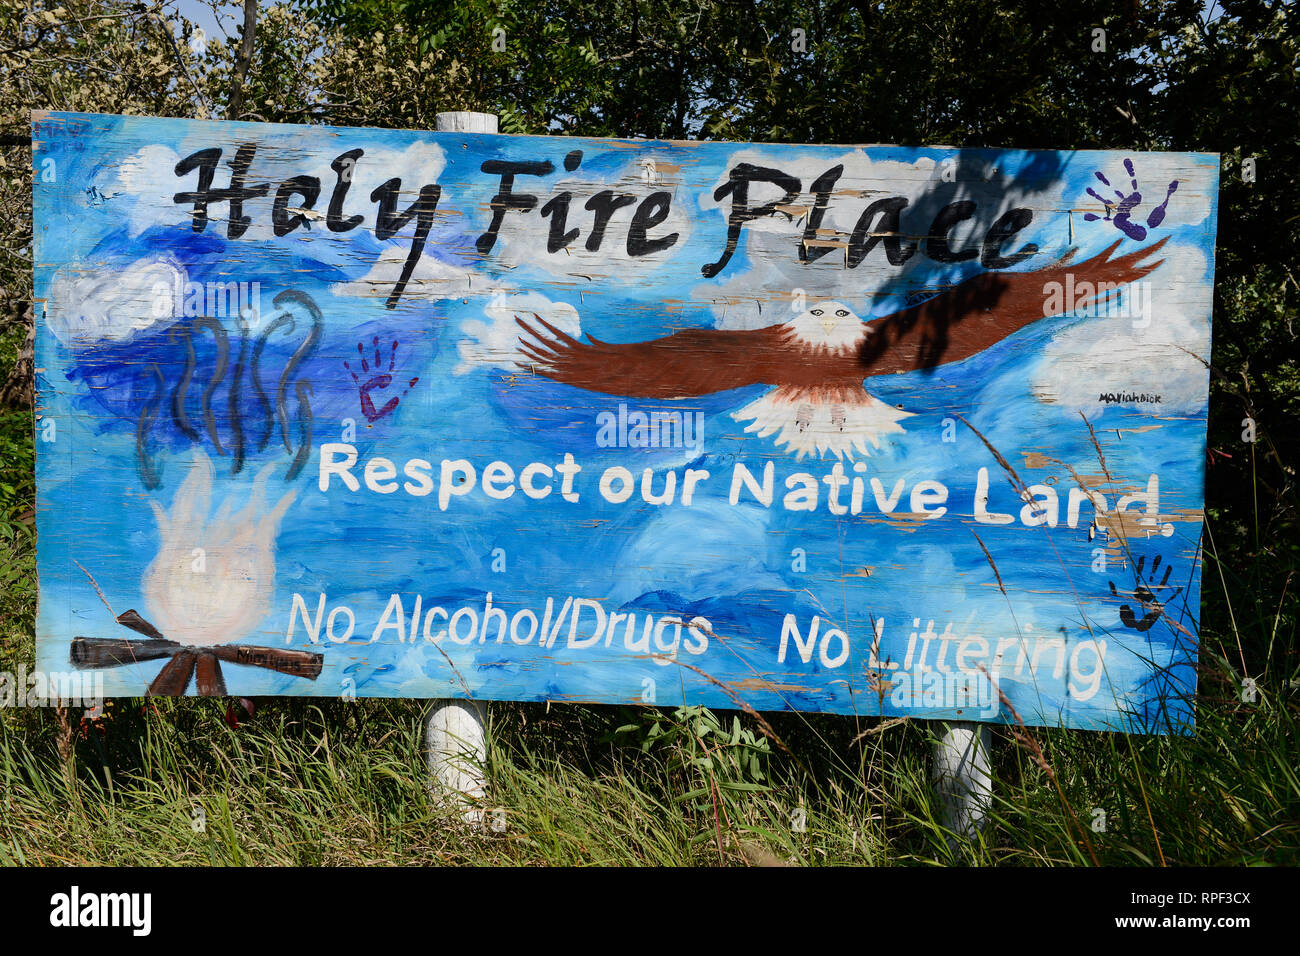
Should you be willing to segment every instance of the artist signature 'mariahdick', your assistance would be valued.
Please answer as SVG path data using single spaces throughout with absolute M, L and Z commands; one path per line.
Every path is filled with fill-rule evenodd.
M 1113 392 L 1100 393 L 1098 401 L 1106 404 L 1127 403 L 1159 404 L 1163 401 L 1161 395 L 1150 393 Z

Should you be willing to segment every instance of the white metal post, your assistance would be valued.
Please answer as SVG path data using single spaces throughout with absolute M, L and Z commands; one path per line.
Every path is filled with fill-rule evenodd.
M 483 820 L 482 801 L 486 794 L 486 714 L 483 705 L 474 701 L 455 699 L 438 699 L 431 702 L 425 721 L 425 753 L 433 790 L 438 798 L 458 804 L 465 823 L 478 824 Z M 494 114 L 463 111 L 436 114 L 436 131 L 443 132 L 494 133 L 498 132 L 498 117 Z
M 482 802 L 486 795 L 486 716 L 484 706 L 477 701 L 454 699 L 433 700 L 425 721 L 425 756 L 431 777 L 431 789 L 436 800 L 459 810 L 464 822 L 474 825 L 481 823 L 484 817 Z
M 946 827 L 959 837 L 971 840 L 982 829 L 991 808 L 992 782 L 990 766 L 991 732 L 990 725 L 963 721 L 941 722 L 938 737 L 934 746 L 932 776 L 934 786 L 942 802 Z
M 494 114 L 465 111 L 437 113 L 435 120 L 435 129 L 439 132 L 498 133 L 498 116 Z

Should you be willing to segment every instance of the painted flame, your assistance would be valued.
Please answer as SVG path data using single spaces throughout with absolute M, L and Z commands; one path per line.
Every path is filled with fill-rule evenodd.
M 269 464 L 256 475 L 246 505 L 232 517 L 236 496 L 229 495 L 209 521 L 214 468 L 205 452 L 197 450 L 188 474 L 174 497 L 169 513 L 151 500 L 161 539 L 160 550 L 144 574 L 143 591 L 151 622 L 168 638 L 190 646 L 213 646 L 237 640 L 251 632 L 269 611 L 275 576 L 274 543 L 281 519 L 296 496 L 295 489 L 288 492 L 264 515 L 265 485 L 276 464 Z

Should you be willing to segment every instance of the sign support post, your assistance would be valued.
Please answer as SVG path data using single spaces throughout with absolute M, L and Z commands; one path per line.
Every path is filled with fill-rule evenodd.
M 988 724 L 963 721 L 939 722 L 939 734 L 933 749 L 932 779 L 943 806 L 945 826 L 960 838 L 972 840 L 985 825 L 992 801 L 992 781 L 990 768 L 991 730 Z
M 480 702 L 460 699 L 433 700 L 425 719 L 425 755 L 431 778 L 431 787 L 436 798 L 459 804 L 464 822 L 475 826 L 483 819 L 483 810 L 475 805 L 486 795 L 486 709 Z
M 425 754 L 434 790 L 462 804 L 464 822 L 476 825 L 482 818 L 482 809 L 469 805 L 484 798 L 486 790 L 486 710 L 480 702 L 458 699 L 437 699 L 432 701 L 425 718 Z M 498 117 L 494 114 L 465 111 L 436 113 L 435 128 L 437 132 L 462 132 L 494 134 L 498 132 Z

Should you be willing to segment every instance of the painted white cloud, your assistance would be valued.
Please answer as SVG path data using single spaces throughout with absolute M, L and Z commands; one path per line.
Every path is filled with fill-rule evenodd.
M 1116 404 L 1147 409 L 1160 414 L 1193 412 L 1204 403 L 1208 372 L 1201 359 L 1209 361 L 1211 290 L 1206 275 L 1208 265 L 1202 252 L 1194 246 L 1185 245 L 1166 250 L 1165 263 L 1146 279 L 1142 298 L 1149 298 L 1151 309 L 1118 308 L 1120 314 L 1088 316 L 1055 336 L 1044 350 L 1043 358 L 1031 374 L 1031 388 L 1044 401 L 1092 412 L 1108 406 L 1099 399 L 1100 394 L 1160 394 L 1161 403 L 1121 402 Z
M 467 298 L 473 296 L 496 295 L 512 287 L 493 279 L 489 275 L 439 260 L 424 253 L 417 261 L 402 295 L 402 300 L 446 300 Z M 335 283 L 330 287 L 333 294 L 342 296 L 375 297 L 385 301 L 399 281 L 410 249 L 394 243 L 381 252 L 364 276 L 347 282 Z
M 116 180 L 105 190 L 106 198 L 112 200 L 122 196 L 130 207 L 127 216 L 129 234 L 132 238 L 155 225 L 174 225 L 188 221 L 191 207 L 174 203 L 174 194 L 179 190 L 174 170 L 181 157 L 169 147 L 154 144 L 144 147 L 125 159 L 116 169 Z
M 537 315 L 553 326 L 575 337 L 582 335 L 580 320 L 576 309 L 567 303 L 552 301 L 540 293 L 531 292 L 520 294 L 496 293 L 484 307 L 485 320 L 474 319 L 464 322 L 461 327 L 468 337 L 457 343 L 461 361 L 453 369 L 455 375 L 463 375 L 479 367 L 494 367 L 515 371 L 518 364 L 531 361 L 517 348 L 521 332 L 515 317 L 522 317 L 536 326 L 532 316 Z
M 373 207 L 368 198 L 374 189 L 393 178 L 401 178 L 401 194 L 405 201 L 399 202 L 400 206 L 409 205 L 416 197 L 421 186 L 439 182 L 446 164 L 446 158 L 443 149 L 435 143 L 417 140 L 402 151 L 383 148 L 366 148 L 363 156 L 357 160 L 352 176 L 352 183 L 345 209 L 347 214 L 364 214 L 367 218 L 367 226 L 373 226 Z M 337 176 L 325 161 L 319 171 L 312 171 L 322 179 L 322 196 L 316 206 L 324 208 Z
M 682 182 L 681 167 L 653 150 L 628 161 L 618 175 L 598 179 L 585 175 L 581 167 L 568 177 L 557 179 L 517 176 L 513 191 L 538 196 L 538 206 L 529 212 L 507 212 L 491 256 L 505 268 L 532 266 L 559 277 L 590 277 L 621 283 L 638 283 L 662 267 L 688 243 L 692 227 L 690 211 L 677 195 Z M 647 198 L 662 191 L 671 194 L 666 219 L 646 231 L 649 242 L 676 234 L 676 242 L 662 250 L 633 257 L 628 253 L 628 232 L 636 212 Z M 572 193 L 564 231 L 580 230 L 577 238 L 562 250 L 550 254 L 547 249 L 551 219 L 540 216 L 540 209 L 551 199 L 567 191 Z M 597 213 L 584 208 L 589 198 L 605 190 L 632 197 L 634 202 L 618 209 L 608 220 L 602 241 L 595 252 L 586 248 Z
M 125 268 L 68 264 L 51 278 L 46 308 L 46 322 L 51 331 L 65 344 L 100 341 L 124 341 L 136 333 L 159 324 L 168 325 L 174 320 L 175 291 L 185 280 L 185 270 L 180 263 L 169 257 L 153 257 L 138 260 Z
M 345 215 L 364 215 L 367 221 L 360 227 L 373 231 L 377 207 L 368 200 L 374 189 L 393 178 L 402 179 L 399 211 L 413 202 L 421 185 L 438 183 L 446 164 L 445 153 L 437 144 L 417 141 L 403 151 L 368 149 L 356 163 L 351 188 L 344 206 Z M 426 248 L 417 261 L 402 295 L 403 300 L 445 300 L 495 294 L 509 288 L 509 284 L 494 281 L 485 273 L 437 259 Z M 406 264 L 414 231 L 413 222 L 388 241 L 366 274 L 356 279 L 330 286 L 334 295 L 387 298 L 395 287 Z M 316 208 L 322 210 L 328 206 L 328 189 L 332 191 L 335 174 L 326 166 L 327 179 Z M 347 238 L 352 233 L 329 234 Z

